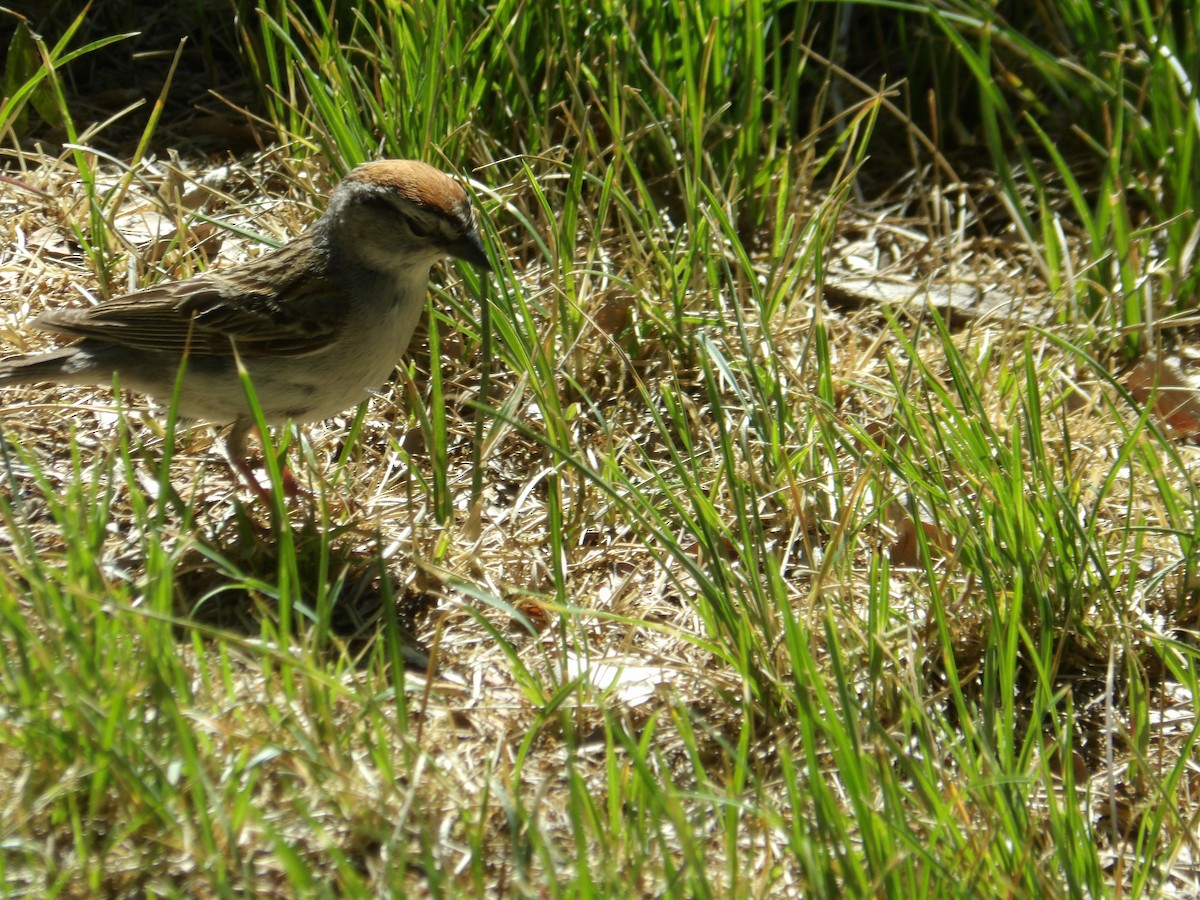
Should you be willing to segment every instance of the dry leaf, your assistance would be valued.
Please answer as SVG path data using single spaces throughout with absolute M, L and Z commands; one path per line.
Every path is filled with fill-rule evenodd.
M 1174 431 L 1186 437 L 1193 438 L 1200 434 L 1200 395 L 1176 365 L 1168 363 L 1152 356 L 1148 356 L 1139 361 L 1127 375 L 1124 384 L 1136 401 L 1143 404 L 1151 400 L 1154 414 Z
M 823 286 L 824 296 L 831 305 L 858 307 L 869 305 L 922 308 L 926 306 L 937 309 L 944 317 L 959 317 L 971 320 L 987 319 L 995 321 L 1032 322 L 1037 320 L 1036 310 L 1030 310 L 1025 299 L 1006 294 L 993 288 L 985 289 L 969 285 L 887 280 L 877 277 L 841 277 L 831 275 Z
M 596 690 L 611 693 L 616 699 L 629 706 L 636 706 L 650 700 L 658 686 L 671 680 L 674 672 L 659 666 L 649 666 L 625 663 L 616 657 L 608 657 L 603 660 L 589 659 L 570 653 L 567 659 L 567 671 L 570 678 L 580 677 Z
M 920 565 L 921 559 L 917 531 L 919 525 L 931 547 L 944 555 L 949 555 L 954 543 L 952 535 L 932 522 L 917 519 L 901 504 L 895 503 L 888 512 L 896 537 L 889 549 L 889 559 L 893 565 L 906 566 Z

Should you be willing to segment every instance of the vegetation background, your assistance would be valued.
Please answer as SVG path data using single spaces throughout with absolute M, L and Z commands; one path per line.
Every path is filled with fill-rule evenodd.
M 1197 540 L 1196 254 L 1200 239 L 1200 24 L 1190 1 L 837 3 L 707 0 L 577 4 L 120 0 L 0 9 L 0 340 L 14 353 L 44 346 L 27 322 L 37 312 L 236 262 L 300 232 L 346 169 L 374 156 L 419 157 L 465 177 L 482 210 L 496 277 L 448 267 L 434 280 L 427 327 L 387 391 L 341 419 L 271 437 L 263 463 L 277 485 L 284 452 L 313 496 L 261 504 L 213 456 L 212 434 L 112 390 L 6 390 L 0 411 L 0 875 L 7 896 L 1133 896 L 1198 893 Z

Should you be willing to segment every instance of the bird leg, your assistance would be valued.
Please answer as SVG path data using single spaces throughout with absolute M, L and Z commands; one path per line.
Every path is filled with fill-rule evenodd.
M 269 503 L 272 498 L 271 489 L 260 482 L 249 460 L 246 447 L 249 432 L 254 426 L 252 420 L 246 417 L 237 417 L 224 441 L 227 460 L 243 481 L 263 502 Z M 285 497 L 290 498 L 307 495 L 307 491 L 297 483 L 285 460 L 281 468 L 282 489 Z M 264 455 L 269 452 L 270 444 L 260 432 L 259 436 Z
M 250 420 L 240 416 L 234 422 L 224 442 L 224 447 L 227 461 L 247 486 L 251 488 L 262 501 L 270 502 L 271 494 L 259 481 L 247 457 L 246 442 L 251 425 Z

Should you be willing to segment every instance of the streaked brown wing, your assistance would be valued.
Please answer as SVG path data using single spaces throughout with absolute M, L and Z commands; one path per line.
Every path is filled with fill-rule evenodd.
M 141 350 L 212 356 L 229 356 L 235 343 L 241 356 L 303 356 L 325 348 L 336 336 L 335 316 L 328 314 L 338 304 L 339 288 L 321 274 L 319 262 L 300 250 L 308 241 L 303 237 L 270 255 L 224 274 L 215 273 L 118 297 L 88 308 L 54 311 L 41 315 L 33 324 L 44 330 Z

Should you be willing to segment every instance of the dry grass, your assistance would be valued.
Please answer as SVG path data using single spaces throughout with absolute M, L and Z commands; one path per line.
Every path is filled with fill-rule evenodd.
M 0 399 L 5 475 L 0 495 L 0 807 L 0 874 L 13 895 L 620 895 L 796 896 L 820 893 L 1085 893 L 1104 888 L 1185 893 L 1197 884 L 1194 797 L 1195 445 L 1147 414 L 1123 392 L 1106 324 L 1080 316 L 1039 246 L 1020 237 L 992 181 L 945 184 L 940 169 L 906 175 L 870 201 L 854 197 L 854 165 L 817 186 L 811 145 L 790 172 L 791 188 L 757 227 L 736 221 L 734 199 L 706 193 L 690 211 L 668 176 L 648 185 L 617 175 L 607 208 L 598 187 L 615 153 L 597 124 L 562 116 L 560 145 L 480 170 L 481 201 L 511 267 L 480 292 L 448 267 L 435 274 L 435 313 L 392 383 L 360 410 L 280 437 L 310 497 L 273 511 L 237 483 L 205 425 L 173 431 L 143 399 L 84 389 L 6 389 Z M 15 353 L 48 345 L 26 325 L 39 311 L 239 262 L 303 230 L 335 178 L 323 163 L 274 148 L 227 161 L 146 158 L 129 169 L 93 155 L 98 187 L 86 190 L 71 151 L 6 150 L 0 161 L 0 342 Z M 1095 264 L 1082 234 L 1071 235 L 1069 271 L 1084 280 Z

